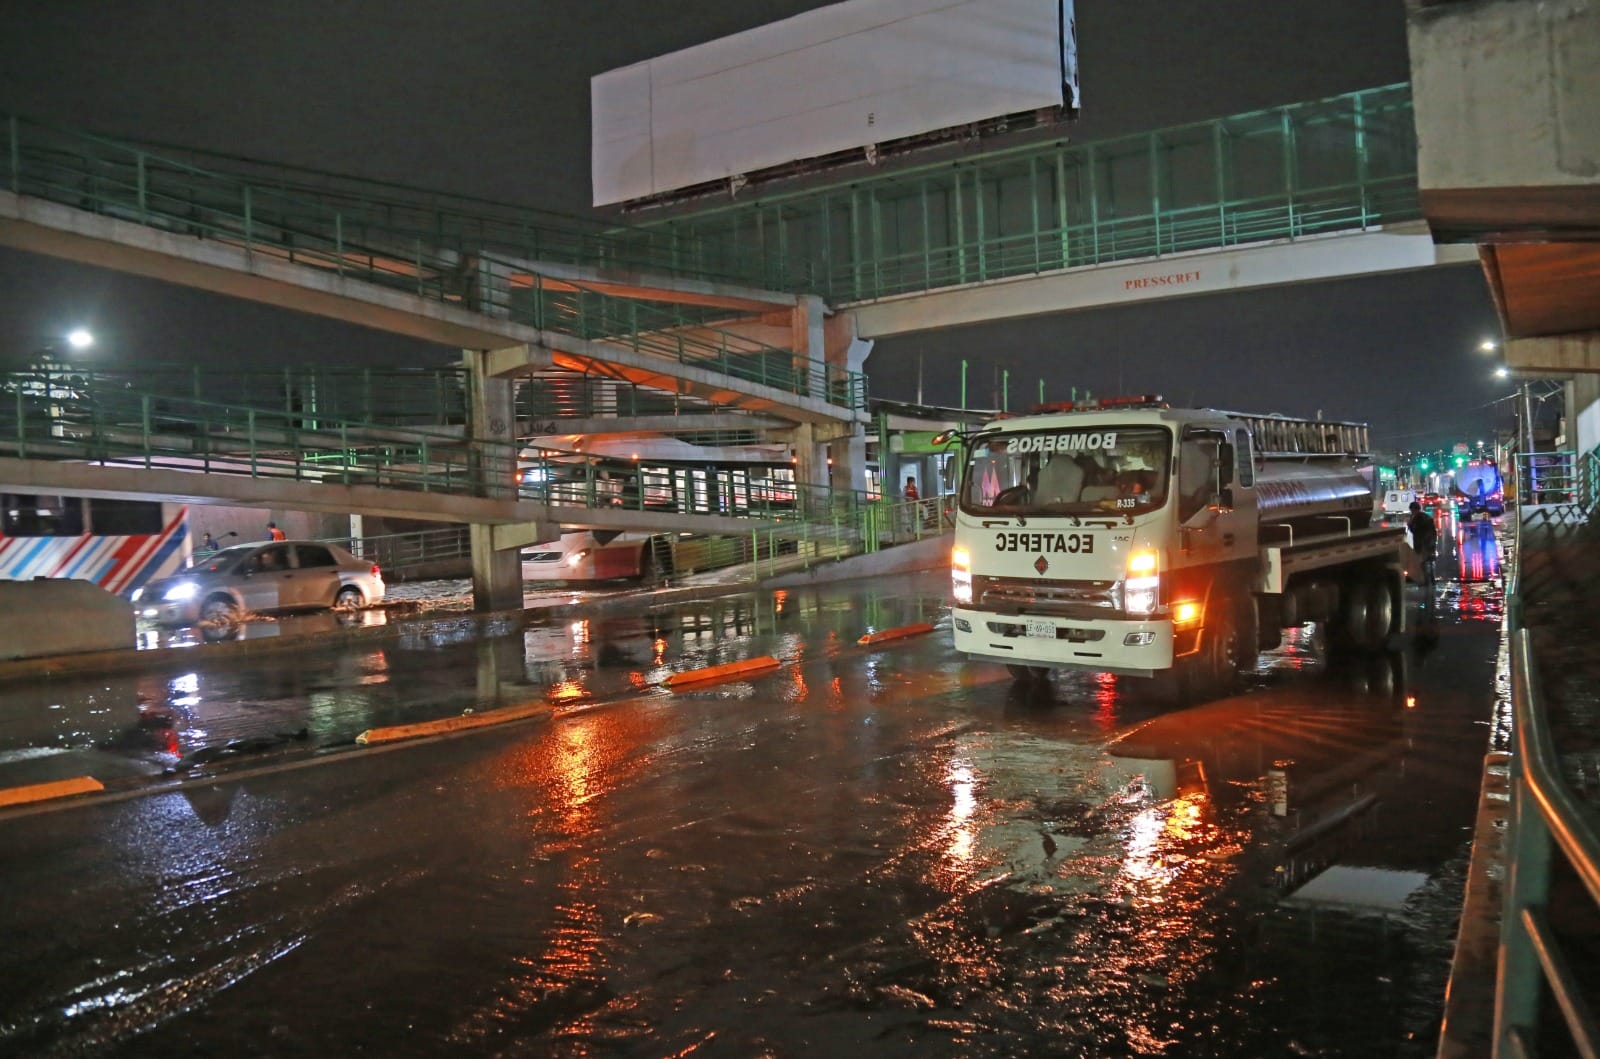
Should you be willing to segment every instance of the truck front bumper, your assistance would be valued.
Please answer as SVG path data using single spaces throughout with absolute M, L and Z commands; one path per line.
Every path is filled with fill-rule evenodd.
M 993 613 L 957 607 L 952 610 L 955 648 L 971 656 L 1016 665 L 1076 668 L 1134 676 L 1149 676 L 1172 667 L 1174 654 L 1171 620 L 1089 620 Z

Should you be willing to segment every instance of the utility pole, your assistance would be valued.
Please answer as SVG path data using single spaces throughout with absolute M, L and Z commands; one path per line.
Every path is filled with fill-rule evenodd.
M 967 391 L 968 361 L 964 358 L 961 363 L 960 407 L 964 412 L 967 407 Z

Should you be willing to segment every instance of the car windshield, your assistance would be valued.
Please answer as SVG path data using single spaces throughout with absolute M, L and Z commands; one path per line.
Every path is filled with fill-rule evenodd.
M 203 557 L 191 567 L 192 572 L 223 573 L 230 571 L 242 558 L 255 550 L 257 545 L 237 545 L 232 547 L 215 552 L 208 556 Z
M 1154 510 L 1166 502 L 1171 461 L 1171 431 L 1162 427 L 1107 428 L 1098 427 L 1005 432 L 978 438 L 969 450 L 961 497 L 962 510 L 975 515 L 1080 515 Z

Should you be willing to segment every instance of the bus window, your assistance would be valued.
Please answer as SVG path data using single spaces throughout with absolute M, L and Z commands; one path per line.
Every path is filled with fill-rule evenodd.
M 82 498 L 44 495 L 8 494 L 3 497 L 3 534 L 9 537 L 47 537 L 80 536 L 85 532 Z
M 97 535 L 112 536 L 159 534 L 165 529 L 162 505 L 159 501 L 139 501 L 100 499 L 90 499 L 88 503 L 91 532 Z

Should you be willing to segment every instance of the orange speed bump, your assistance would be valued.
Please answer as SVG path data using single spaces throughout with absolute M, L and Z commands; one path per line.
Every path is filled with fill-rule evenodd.
M 858 639 L 857 643 L 863 645 L 871 644 L 918 635 L 934 631 L 934 625 L 927 623 L 917 623 L 909 625 L 865 634 Z
M 10 807 L 75 795 L 103 791 L 105 786 L 93 777 L 81 776 L 62 780 L 0 789 L 0 807 Z
M 477 713 L 471 712 L 456 716 L 427 722 L 369 729 L 357 736 L 356 743 L 365 745 L 437 735 L 522 720 L 551 712 L 549 705 L 542 701 Z
M 770 655 L 698 669 L 672 673 L 664 682 L 667 687 L 672 688 L 715 681 L 735 679 L 767 672 L 781 667 L 782 663 Z

